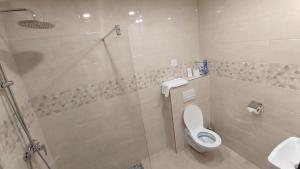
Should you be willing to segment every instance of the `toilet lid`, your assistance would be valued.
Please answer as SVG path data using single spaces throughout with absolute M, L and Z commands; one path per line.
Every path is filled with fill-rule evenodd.
M 193 104 L 187 105 L 184 111 L 184 121 L 186 126 L 190 131 L 198 128 L 203 127 L 203 117 L 201 109 L 197 106 Z

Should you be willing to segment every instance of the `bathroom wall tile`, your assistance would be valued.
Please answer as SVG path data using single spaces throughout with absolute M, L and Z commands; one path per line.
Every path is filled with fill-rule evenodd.
M 267 61 L 270 56 L 270 52 L 271 51 L 267 50 L 271 48 L 270 42 L 266 40 L 266 41 L 247 42 L 235 43 L 222 43 L 211 45 L 209 53 L 210 59 L 214 60 L 218 60 L 220 55 L 222 55 L 222 60 L 228 60 L 238 62 L 244 61 L 255 62 L 267 62 Z M 242 55 L 240 54 L 243 53 Z
M 168 116 L 170 112 L 171 111 L 165 108 L 169 102 L 165 103 L 164 99 L 161 94 L 160 89 L 160 85 L 159 85 L 151 87 L 147 88 L 146 88 L 139 91 L 139 97 L 142 98 L 141 101 L 141 105 L 143 116 L 144 125 L 148 142 L 149 151 L 150 155 L 156 154 L 157 153 L 166 147 L 167 147 L 171 146 L 169 140 L 171 136 L 170 130 L 174 129 L 167 125 L 169 120 L 169 116 Z M 161 139 L 156 139 L 159 137 Z
M 52 93 L 77 87 L 78 86 L 102 81 L 105 79 L 109 80 L 134 74 L 129 48 L 126 35 L 123 35 L 121 39 L 107 41 L 105 47 L 99 38 L 100 34 L 94 34 L 90 35 L 84 35 L 64 36 L 59 38 L 55 37 L 51 37 L 47 38 L 30 40 L 31 43 L 26 42 L 26 40 L 13 41 L 15 57 L 20 68 L 20 71 L 31 96 L 32 97 L 48 93 Z M 118 51 L 112 50 L 114 48 L 121 48 Z M 35 82 L 37 79 L 41 82 L 37 84 Z M 78 44 L 78 40 L 82 42 L 82 44 Z M 122 71 L 117 69 L 122 67 Z M 43 76 L 46 72 L 47 76 Z
M 281 0 L 277 1 L 264 0 L 260 1 L 237 1 L 233 0 L 215 1 L 199 0 L 199 7 L 200 15 L 198 24 L 207 26 L 199 27 L 200 33 L 200 54 L 204 54 L 210 59 L 211 81 L 211 101 L 212 121 L 225 144 L 257 165 L 261 168 L 267 168 L 267 160 L 265 160 L 272 149 L 275 146 L 281 141 L 290 136 L 297 136 L 299 127 L 296 123 L 298 116 L 296 112 L 299 107 L 294 100 L 299 100 L 299 78 L 298 74 L 300 62 L 298 58 L 298 50 L 297 46 L 299 38 L 297 29 L 299 21 L 299 1 L 291 0 L 285 1 Z M 246 109 L 247 105 L 252 99 L 263 103 L 266 111 L 260 116 L 255 116 L 248 113 Z
M 141 43 L 135 46 L 139 52 L 136 56 L 133 52 L 134 57 L 135 55 L 134 62 L 136 72 L 140 72 L 147 71 L 161 67 L 170 66 L 170 59 L 176 58 L 179 63 L 185 63 L 193 61 L 198 57 L 198 44 L 197 29 L 198 25 L 197 18 L 197 0 L 192 0 L 184 1 L 180 0 L 170 1 L 171 0 L 157 1 L 159 0 L 149 1 L 141 0 L 141 16 L 144 22 L 140 24 L 140 29 Z M 138 41 L 133 43 L 138 43 Z
M 223 25 L 223 29 L 221 33 L 219 35 L 217 41 L 223 43 L 237 43 L 241 42 L 258 41 L 263 41 L 268 39 L 269 35 L 269 29 L 270 25 L 268 19 L 262 18 L 264 19 L 247 20 L 239 22 L 230 23 Z
M 270 54 L 265 57 L 265 62 L 269 61 L 267 60 L 273 60 L 271 61 L 275 63 L 292 64 L 299 64 L 300 62 L 298 55 L 299 57 L 299 50 L 298 46 L 300 41 L 299 39 L 284 39 L 280 40 L 274 40 L 270 41 L 270 47 L 269 52 Z
M 214 101 L 212 104 L 213 118 L 213 122 L 216 126 L 217 132 L 221 134 L 222 138 L 225 137 L 226 141 L 225 142 L 229 147 L 245 156 L 248 159 L 260 166 L 266 166 L 267 162 L 264 160 L 276 145 L 283 140 L 297 133 L 295 130 L 299 127 L 297 126 L 280 127 L 282 126 L 286 126 L 287 121 L 283 121 L 282 116 L 288 117 L 287 120 L 296 118 L 296 116 L 287 116 L 292 111 L 281 107 L 282 107 L 280 93 L 284 92 L 280 90 L 285 90 L 285 93 L 292 93 L 287 89 L 278 90 L 278 87 L 268 87 L 264 84 L 257 84 L 249 82 L 238 82 L 240 81 L 224 78 L 215 78 L 212 83 L 215 90 L 212 92 L 212 98 Z M 247 105 L 251 100 L 256 100 L 262 102 L 265 107 L 264 113 L 260 116 L 255 116 L 249 113 L 246 109 Z M 294 97 L 288 94 L 290 99 L 297 99 L 297 96 L 294 90 Z M 277 104 L 271 103 L 270 100 L 276 100 Z M 266 90 L 256 90 L 263 87 Z M 226 99 L 228 98 L 235 98 L 233 99 Z M 270 93 L 274 93 L 271 96 Z
M 272 28 L 274 28 L 275 29 L 271 29 L 271 34 L 270 38 L 275 39 L 299 39 L 300 37 L 300 33 L 297 27 L 299 27 L 300 22 L 299 17 L 299 10 L 295 11 L 279 12 L 278 12 L 274 14 L 270 17 L 270 23 Z

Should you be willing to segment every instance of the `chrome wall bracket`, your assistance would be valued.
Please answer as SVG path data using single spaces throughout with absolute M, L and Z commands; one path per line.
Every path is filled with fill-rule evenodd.
M 45 155 L 47 155 L 47 150 L 45 145 L 44 144 L 40 144 L 37 140 L 33 140 L 33 142 L 28 144 L 26 147 L 23 157 L 24 160 L 26 161 L 31 160 L 32 156 L 36 153 L 42 151 L 44 151 Z
M 2 82 L 1 84 L 1 88 L 5 88 L 13 85 L 15 83 L 12 81 L 8 81 L 6 82 Z
M 248 105 L 247 110 L 248 108 L 248 111 L 257 115 L 258 115 L 264 112 L 264 107 L 262 103 L 255 101 L 251 101 Z

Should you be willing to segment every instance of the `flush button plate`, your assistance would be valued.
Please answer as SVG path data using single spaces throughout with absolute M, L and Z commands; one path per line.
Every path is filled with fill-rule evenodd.
M 196 98 L 196 93 L 194 88 L 192 89 L 190 89 L 182 92 L 182 97 L 184 102 L 187 102 L 192 100 Z

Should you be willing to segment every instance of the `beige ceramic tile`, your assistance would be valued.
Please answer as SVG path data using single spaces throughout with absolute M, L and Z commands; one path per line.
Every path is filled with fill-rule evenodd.
M 140 107 L 134 107 L 127 96 L 123 96 L 107 100 L 107 99 L 100 100 L 90 105 L 66 112 L 41 119 L 41 123 L 50 147 L 53 151 L 54 156 L 57 160 L 57 165 L 64 168 L 72 168 L 76 167 L 81 168 L 93 168 L 98 165 L 101 168 L 121 168 L 125 166 L 129 166 L 148 156 L 147 145 Z M 66 161 L 70 161 L 70 163 L 66 163 Z
M 219 149 L 213 152 L 208 152 L 204 154 L 201 154 L 190 148 L 188 148 L 178 154 L 171 150 L 166 150 L 154 155 L 150 157 L 152 169 L 162 169 L 166 168 L 179 169 L 195 169 L 199 168 L 208 169 L 214 168 L 219 169 L 231 169 L 235 168 L 252 169 L 258 169 L 256 166 L 225 146 L 221 146 Z
M 297 28 L 299 24 L 299 1 L 293 0 L 284 1 L 280 0 L 275 2 L 270 0 L 238 1 L 233 0 L 215 1 L 199 0 L 199 25 L 206 25 L 199 28 L 200 40 L 200 54 L 204 54 L 209 58 L 213 60 L 221 60 L 229 62 L 262 62 L 267 64 L 274 63 L 292 64 L 299 65 L 298 52 L 298 47 L 299 31 Z M 225 144 L 240 154 L 256 164 L 261 168 L 267 168 L 267 156 L 278 143 L 290 136 L 299 136 L 299 126 L 296 121 L 300 119 L 296 112 L 299 108 L 299 104 L 295 103 L 300 99 L 298 90 L 291 90 L 272 86 L 262 83 L 251 83 L 225 78 L 211 77 L 211 111 L 212 120 L 217 129 L 217 131 L 222 137 Z M 246 111 L 247 104 L 252 100 L 263 102 L 266 111 L 260 116 L 253 116 Z
M 167 107 L 169 104 L 169 99 L 165 99 L 160 92 L 160 86 L 156 86 L 140 90 L 139 93 L 141 102 L 141 106 L 143 115 L 143 120 L 146 132 L 147 139 L 149 151 L 150 154 L 154 154 L 172 145 L 173 137 L 171 136 L 173 127 L 167 124 L 171 121 L 170 112 L 171 110 Z

